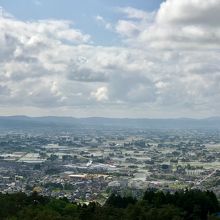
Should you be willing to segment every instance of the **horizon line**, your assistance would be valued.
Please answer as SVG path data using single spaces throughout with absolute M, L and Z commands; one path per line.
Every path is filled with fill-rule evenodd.
M 51 117 L 58 118 L 64 118 L 81 119 L 89 119 L 93 118 L 102 119 L 120 119 L 137 120 L 141 119 L 156 120 L 176 120 L 180 119 L 197 120 L 202 120 L 209 119 L 220 118 L 220 116 L 212 116 L 195 118 L 191 117 L 169 117 L 165 118 L 161 117 L 154 117 L 156 118 L 150 117 L 136 117 L 138 118 L 132 117 L 120 117 L 114 116 L 116 117 L 97 116 L 88 116 L 84 117 L 66 116 L 62 116 L 50 115 L 40 116 L 22 115 L 0 115 L 0 117 L 6 117 L 4 118 L 11 117 L 18 117 L 35 118 L 47 118 Z

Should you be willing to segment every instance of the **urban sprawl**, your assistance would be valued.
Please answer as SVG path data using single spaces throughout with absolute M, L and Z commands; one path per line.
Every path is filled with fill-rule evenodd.
M 111 192 L 115 192 L 125 195 L 132 195 L 137 197 L 142 195 L 143 191 L 149 188 L 161 189 L 165 191 L 173 192 L 179 189 L 184 189 L 188 188 L 192 189 L 213 190 L 220 198 L 220 131 L 192 130 L 155 130 L 115 129 L 107 128 L 105 129 L 87 129 L 55 132 L 47 131 L 40 133 L 36 131 L 29 132 L 25 131 L 2 131 L 0 137 L 0 190 L 4 193 L 24 192 L 29 194 L 35 191 L 45 196 L 50 196 L 58 198 L 65 197 L 71 201 L 78 202 L 82 202 L 97 201 L 102 204 L 106 201 Z

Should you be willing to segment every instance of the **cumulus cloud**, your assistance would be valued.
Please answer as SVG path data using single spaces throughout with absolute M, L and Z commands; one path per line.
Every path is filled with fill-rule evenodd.
M 122 35 L 126 39 L 122 39 L 130 45 L 143 48 L 144 45 L 146 48 L 150 47 L 156 49 L 174 49 L 178 48 L 185 49 L 213 49 L 220 45 L 220 26 L 218 21 L 220 14 L 220 4 L 218 0 L 209 0 L 202 2 L 198 0 L 167 0 L 163 2 L 158 10 L 150 13 L 141 10 L 128 7 L 124 8 L 120 8 L 120 12 L 126 15 L 126 19 L 121 19 L 116 23 L 115 28 L 116 32 Z
M 93 97 L 98 101 L 104 101 L 108 100 L 108 89 L 105 87 L 101 87 L 99 88 L 94 92 L 91 93 L 92 98 Z
M 143 117 L 206 116 L 218 114 L 220 106 L 220 58 L 219 54 L 220 38 L 220 26 L 218 22 L 220 11 L 220 3 L 216 0 L 207 0 L 203 2 L 196 0 L 166 0 L 156 12 L 149 12 L 129 7 L 118 10 L 121 16 L 115 24 L 106 22 L 105 18 L 97 15 L 96 20 L 120 36 L 122 46 L 109 46 L 93 45 L 91 36 L 75 28 L 72 22 L 64 20 L 21 21 L 12 17 L 6 17 L 0 18 L 0 99 L 1 109 L 12 108 L 30 109 L 35 112 L 32 108 L 36 108 L 42 112 L 51 112 L 44 110 L 54 107 L 61 109 L 62 114 L 72 114 L 76 112 L 83 112 L 84 116 L 92 114 L 98 116 L 122 116 L 126 117 L 139 115 Z
M 193 0 L 184 0 L 186 1 L 180 0 L 181 1 L 173 0 L 167 0 L 166 2 L 162 3 L 158 13 L 157 16 L 157 22 L 160 23 L 170 23 L 179 25 L 183 24 L 192 26 L 193 25 L 199 25 L 203 26 L 207 25 L 208 27 L 213 26 L 219 26 L 219 22 L 220 16 L 219 12 L 220 10 L 220 5 L 218 0 L 209 0 L 205 1 Z

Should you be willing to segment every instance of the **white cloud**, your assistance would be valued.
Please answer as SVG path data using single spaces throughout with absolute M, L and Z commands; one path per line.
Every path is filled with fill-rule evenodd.
M 101 87 L 99 88 L 94 92 L 91 93 L 92 98 L 93 97 L 98 101 L 104 101 L 108 100 L 108 89 L 105 87 Z
M 163 3 L 162 3 L 157 16 L 157 22 L 159 23 L 163 23 L 168 24 L 166 23 L 179 24 L 183 24 L 192 26 L 193 25 L 200 25 L 202 26 L 207 25 L 208 27 L 213 26 L 220 26 L 219 23 L 220 15 L 219 10 L 220 12 L 220 5 L 219 0 L 208 0 L 204 1 L 196 0 L 168 0 Z
M 123 20 L 119 20 L 117 24 L 115 29 L 116 31 L 116 32 L 125 37 L 133 37 L 139 33 L 139 28 L 135 23 L 135 22 Z
M 149 13 L 145 11 L 138 9 L 130 7 L 124 7 L 126 8 L 119 7 L 121 8 L 116 9 L 120 12 L 126 15 L 127 18 L 132 19 L 140 19 L 144 20 L 145 19 L 149 19 L 152 15 L 152 13 Z
M 95 17 L 95 19 L 96 21 L 103 25 L 104 25 L 105 29 L 110 30 L 114 29 L 113 28 L 111 23 L 105 20 L 102 16 L 98 15 Z
M 198 0 L 167 0 L 161 4 L 159 10 L 151 13 L 143 12 L 143 11 L 131 8 L 120 8 L 120 12 L 127 15 L 126 19 L 119 20 L 115 26 L 116 32 L 125 37 L 124 42 L 127 42 L 130 47 L 130 45 L 142 48 L 149 48 L 149 47 L 157 49 L 175 49 L 179 48 L 184 49 L 214 49 L 220 45 L 220 26 L 219 22 L 220 16 L 220 4 L 218 0 L 209 0 L 202 2 Z M 134 15 L 132 18 L 132 10 Z
M 82 113 L 83 115 L 110 116 L 143 116 L 148 117 L 205 116 L 219 114 L 220 104 L 220 56 L 219 52 L 220 42 L 220 26 L 214 19 L 218 20 L 220 14 L 214 13 L 215 9 L 220 12 L 218 1 L 207 0 L 199 5 L 197 0 L 168 0 L 162 4 L 160 9 L 149 19 L 149 13 L 136 9 L 130 8 L 120 9 L 120 13 L 125 15 L 109 28 L 121 36 L 122 46 L 100 46 L 90 44 L 90 36 L 74 28 L 72 23 L 68 21 L 45 20 L 24 22 L 13 18 L 0 18 L 0 94 L 1 110 L 8 108 L 14 107 L 17 111 L 26 107 L 31 112 L 36 113 L 36 109 L 43 114 L 48 114 L 50 107 L 57 107 L 64 114 Z M 109 24 L 102 16 L 97 16 L 96 20 L 105 26 Z

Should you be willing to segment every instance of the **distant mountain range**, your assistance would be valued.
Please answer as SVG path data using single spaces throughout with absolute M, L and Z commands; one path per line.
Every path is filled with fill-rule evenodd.
M 158 129 L 197 129 L 201 128 L 214 129 L 220 129 L 220 117 L 216 117 L 201 119 L 182 118 L 172 119 L 147 119 L 145 118 L 141 119 L 119 118 L 113 118 L 93 117 L 85 118 L 63 117 L 50 116 L 46 117 L 38 117 L 16 116 L 0 116 L 0 129 L 21 129 L 26 128 L 24 129 L 35 128 L 60 128 L 64 127 L 69 128 L 86 127 L 95 128 L 102 127 L 133 128 Z

